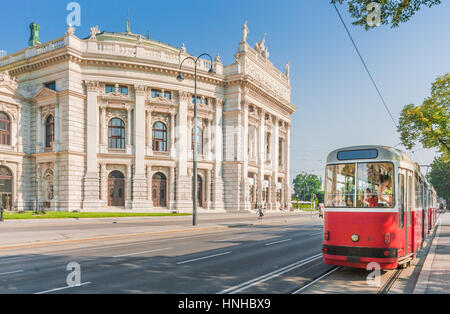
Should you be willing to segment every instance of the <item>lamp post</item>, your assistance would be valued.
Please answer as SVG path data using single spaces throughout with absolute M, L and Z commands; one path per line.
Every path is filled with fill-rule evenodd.
M 211 56 L 207 53 L 203 53 L 195 59 L 190 56 L 186 57 L 181 63 L 179 73 L 176 79 L 181 83 L 184 79 L 183 75 L 181 71 L 183 63 L 189 59 L 193 60 L 195 65 L 194 88 L 194 122 L 193 147 L 194 145 L 193 154 L 193 225 L 196 226 L 197 224 L 197 198 L 198 194 L 197 189 L 198 189 L 197 166 L 197 145 L 198 145 L 197 141 L 198 137 L 197 120 L 197 66 L 199 59 L 203 56 L 208 56 L 211 61 L 211 66 L 208 73 L 214 73 L 213 60 Z

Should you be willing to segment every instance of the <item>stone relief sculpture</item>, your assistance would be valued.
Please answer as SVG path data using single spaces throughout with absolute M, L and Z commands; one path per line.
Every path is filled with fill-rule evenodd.
M 290 62 L 287 62 L 286 66 L 286 70 L 285 73 L 288 78 L 290 75 Z

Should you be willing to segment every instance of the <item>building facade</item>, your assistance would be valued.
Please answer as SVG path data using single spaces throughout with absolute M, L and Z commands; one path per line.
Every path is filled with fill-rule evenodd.
M 275 210 L 291 200 L 289 172 L 290 118 L 296 109 L 290 102 L 289 63 L 284 74 L 270 63 L 264 37 L 253 49 L 247 42 L 248 27 L 244 25 L 241 41 L 233 64 L 224 66 L 219 55 L 212 61 L 201 59 L 198 65 L 198 98 L 194 99 L 194 62 L 187 59 L 182 68 L 184 82 L 177 81 L 181 61 L 189 55 L 184 46 L 177 48 L 137 34 L 100 32 L 97 27 L 92 27 L 90 36 L 83 39 L 76 36 L 74 28 L 70 26 L 63 37 L 41 45 L 32 25 L 32 39 L 28 48 L 0 59 L 0 194 L 2 207 L 12 210 L 29 210 L 40 204 L 49 210 L 62 211 L 111 209 L 190 212 L 192 208 L 193 150 L 198 152 L 198 203 L 200 210 L 233 212 L 253 209 L 256 203 L 266 203 L 269 210 Z M 198 108 L 198 124 L 193 126 L 194 100 Z M 194 126 L 198 131 L 197 148 L 193 144 Z M 208 72 L 212 65 L 216 73 Z

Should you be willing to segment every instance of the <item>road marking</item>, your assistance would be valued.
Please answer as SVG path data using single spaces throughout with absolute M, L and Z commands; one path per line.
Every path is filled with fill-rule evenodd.
M 242 236 L 238 237 L 237 237 L 221 240 L 216 240 L 219 242 L 226 242 L 235 240 L 245 238 Z
M 0 275 L 7 275 L 17 273 L 23 272 L 25 270 L 16 270 L 18 271 L 14 271 L 8 272 L 0 273 Z
M 283 240 L 274 242 L 272 242 L 264 245 L 268 246 L 280 243 L 291 241 L 293 239 L 287 239 Z
M 320 253 L 289 265 L 282 268 L 261 276 L 245 282 L 233 287 L 228 288 L 216 294 L 234 294 L 244 290 L 250 287 L 266 281 L 290 271 L 294 269 L 305 265 L 309 263 L 318 259 L 322 258 L 322 253 Z
M 338 267 L 333 269 L 327 273 L 313 281 L 307 285 L 293 292 L 292 294 L 297 294 L 314 284 L 321 280 L 322 279 L 330 275 L 340 269 L 342 267 Z
M 226 252 L 224 253 L 223 253 L 207 256 L 199 258 L 189 260 L 181 262 L 178 262 L 177 265 L 185 264 L 188 263 L 200 260 L 207 259 L 228 254 L 232 253 L 230 252 Z
M 159 251 L 170 250 L 174 248 L 162 248 L 164 249 L 159 249 L 146 251 L 133 253 L 116 256 L 113 256 L 113 258 L 117 258 L 130 256 L 146 254 L 146 253 L 157 252 Z
M 43 294 L 52 292 L 59 291 L 67 289 L 79 287 L 87 285 L 91 283 L 92 282 L 86 282 L 78 285 L 73 286 L 69 286 L 57 288 L 48 290 L 35 293 L 33 294 Z

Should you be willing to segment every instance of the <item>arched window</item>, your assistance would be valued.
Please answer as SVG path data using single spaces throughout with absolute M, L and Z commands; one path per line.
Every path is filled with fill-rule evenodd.
M 167 146 L 167 128 L 165 124 L 161 122 L 156 122 L 153 126 L 153 151 L 160 152 L 167 152 L 168 147 Z
M 203 130 L 199 127 L 197 127 L 197 154 L 202 155 L 203 153 Z M 193 151 L 194 149 L 194 129 L 192 129 L 192 145 L 191 147 Z
M 110 120 L 109 125 L 109 148 L 112 149 L 125 149 L 125 124 L 121 119 L 117 118 L 114 118 Z
M 0 144 L 3 145 L 11 145 L 11 125 L 9 116 L 5 113 L 4 112 L 0 112 Z
M 53 115 L 49 115 L 46 119 L 45 124 L 45 131 L 46 129 L 45 138 L 46 148 L 48 148 L 52 147 L 52 143 L 54 142 L 54 119 Z

